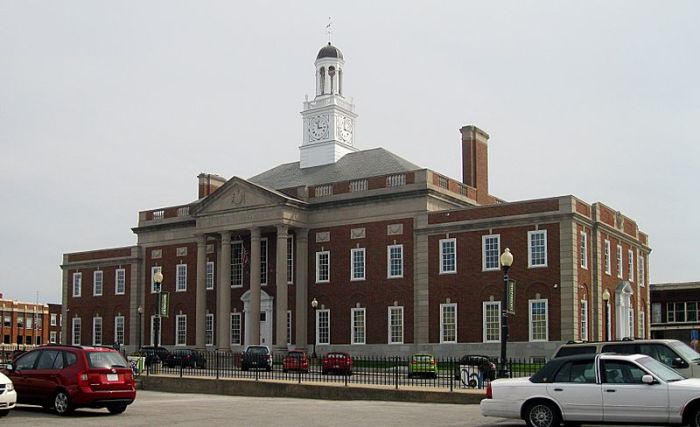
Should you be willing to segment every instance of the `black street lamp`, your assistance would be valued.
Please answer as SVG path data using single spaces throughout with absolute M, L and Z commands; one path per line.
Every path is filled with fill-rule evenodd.
M 508 324 L 507 310 L 508 308 L 508 281 L 509 283 L 508 271 L 513 261 L 513 256 L 510 252 L 509 248 L 506 248 L 500 258 L 501 265 L 504 273 L 504 286 L 501 315 L 501 346 L 500 365 L 498 375 L 499 378 L 509 377 L 506 358 L 507 356 Z
M 140 304 L 137 309 L 138 317 L 138 326 L 137 324 L 138 340 L 137 338 L 138 349 L 142 349 L 142 320 L 143 308 Z
M 318 306 L 318 302 L 315 297 L 311 303 L 311 305 L 314 310 L 314 323 L 315 327 L 314 336 L 314 340 L 312 358 L 315 359 L 317 358 L 316 349 L 318 331 L 317 318 L 316 311 Z
M 156 305 L 156 312 L 154 326 L 154 345 L 156 348 L 160 346 L 161 320 L 161 294 L 162 288 L 163 274 L 158 270 L 153 276 L 153 280 L 155 284 L 157 300 Z

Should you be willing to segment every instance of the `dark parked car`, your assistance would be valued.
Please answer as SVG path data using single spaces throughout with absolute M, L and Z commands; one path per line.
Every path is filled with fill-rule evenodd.
M 203 354 L 191 349 L 176 349 L 168 355 L 164 363 L 167 367 L 179 367 L 206 368 L 207 361 Z
M 268 371 L 272 371 L 272 355 L 269 347 L 260 345 L 252 345 L 247 347 L 243 355 L 241 363 L 241 368 L 244 372 L 249 369 L 264 369 Z
M 496 379 L 496 365 L 491 361 L 489 357 L 482 355 L 465 355 L 460 358 L 455 366 L 454 375 L 455 379 L 459 380 L 460 379 L 468 386 L 473 388 L 479 386 L 481 387 L 486 380 L 490 381 Z
M 326 375 L 329 373 L 338 373 L 344 375 L 352 375 L 353 365 L 352 359 L 348 353 L 342 352 L 329 352 L 322 358 L 322 374 Z
M 154 363 L 166 361 L 170 353 L 165 347 L 144 346 L 137 352 L 143 357 L 145 357 L 145 365 L 146 367 L 150 366 Z
M 78 407 L 107 408 L 112 415 L 122 413 L 136 398 L 135 382 L 132 372 L 123 356 L 113 349 L 93 347 L 71 346 L 51 346 L 40 347 L 22 354 L 2 371 L 13 381 L 18 398 L 18 403 L 44 406 L 48 408 L 54 408 L 57 413 L 63 415 L 71 412 Z

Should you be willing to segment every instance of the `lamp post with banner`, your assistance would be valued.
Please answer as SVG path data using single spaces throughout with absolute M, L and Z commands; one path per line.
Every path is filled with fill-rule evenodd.
M 156 310 L 154 326 L 154 347 L 160 347 L 161 322 L 161 310 L 162 312 L 161 303 L 162 288 L 163 274 L 158 270 L 153 276 L 153 281 L 155 285 L 156 297 Z
M 503 298 L 501 312 L 501 339 L 500 364 L 498 374 L 499 378 L 509 377 L 509 373 L 507 367 L 507 344 L 509 328 L 508 327 L 508 313 L 514 311 L 514 299 L 515 293 L 514 284 L 510 284 L 508 273 L 513 261 L 513 256 L 507 247 L 500 258 L 501 264 L 504 274 L 504 283 Z

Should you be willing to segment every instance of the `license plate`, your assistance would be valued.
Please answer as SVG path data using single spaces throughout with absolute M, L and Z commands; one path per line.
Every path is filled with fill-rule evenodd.
M 107 374 L 107 381 L 113 382 L 118 381 L 118 374 Z
M 339 365 L 333 365 L 333 368 L 339 368 Z

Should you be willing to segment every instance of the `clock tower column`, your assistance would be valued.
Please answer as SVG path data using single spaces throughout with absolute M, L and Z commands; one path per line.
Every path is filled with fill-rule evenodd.
M 354 105 L 346 100 L 343 95 L 344 61 L 342 53 L 329 43 L 319 51 L 315 62 L 316 74 L 316 94 L 314 100 L 304 102 L 302 114 L 303 122 L 303 142 L 300 148 L 300 167 L 304 168 L 334 163 L 346 154 L 357 150 L 354 144 L 355 138 L 355 124 L 357 116 L 354 112 Z

